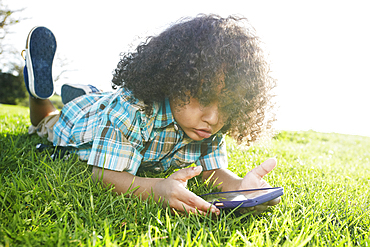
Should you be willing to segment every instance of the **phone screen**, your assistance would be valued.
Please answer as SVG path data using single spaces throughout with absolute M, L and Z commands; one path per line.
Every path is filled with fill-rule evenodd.
M 215 193 L 205 194 L 207 195 L 202 195 L 202 198 L 207 201 L 211 203 L 218 201 L 220 202 L 225 201 L 243 201 L 257 197 L 261 196 L 266 194 L 273 193 L 274 189 L 263 189 L 261 190 L 257 190 L 239 191 Z

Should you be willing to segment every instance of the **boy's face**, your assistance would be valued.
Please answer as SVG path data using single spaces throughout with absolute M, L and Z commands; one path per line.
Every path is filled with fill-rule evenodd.
M 208 138 L 213 134 L 217 133 L 224 125 L 226 119 L 219 111 L 218 106 L 218 102 L 214 102 L 206 106 L 202 106 L 197 99 L 190 97 L 190 103 L 180 107 L 176 101 L 170 100 L 171 110 L 174 117 L 176 121 L 189 138 L 198 141 Z

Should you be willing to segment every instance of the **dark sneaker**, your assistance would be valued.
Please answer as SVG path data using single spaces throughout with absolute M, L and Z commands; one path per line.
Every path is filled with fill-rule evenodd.
M 25 52 L 25 58 L 26 64 L 24 70 L 24 78 L 27 89 L 30 95 L 36 98 L 42 99 L 46 99 L 50 97 L 54 94 L 54 85 L 52 75 L 52 66 L 54 57 L 56 50 L 57 45 L 56 40 L 52 32 L 47 28 L 38 26 L 32 29 L 29 34 L 27 40 Z
M 101 92 L 100 90 L 95 87 L 91 85 L 75 84 L 64 84 L 61 89 L 61 96 L 63 104 L 66 104 L 76 98 L 86 94 L 96 93 Z

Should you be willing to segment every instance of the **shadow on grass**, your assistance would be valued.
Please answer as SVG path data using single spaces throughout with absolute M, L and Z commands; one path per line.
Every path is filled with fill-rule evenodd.
M 17 170 L 20 166 L 20 164 L 24 164 L 30 162 L 36 161 L 37 157 L 40 153 L 36 149 L 36 145 L 40 143 L 48 144 L 47 140 L 36 135 L 31 135 L 24 133 L 18 134 L 0 133 L 0 173 L 2 176 L 6 176 L 7 171 L 12 170 L 12 171 Z

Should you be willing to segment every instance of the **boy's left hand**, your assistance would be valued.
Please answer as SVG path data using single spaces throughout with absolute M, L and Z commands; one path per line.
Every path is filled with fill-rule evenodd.
M 270 158 L 257 167 L 248 172 L 244 177 L 241 182 L 239 190 L 243 190 L 247 189 L 260 188 L 271 187 L 263 178 L 264 176 L 274 169 L 277 164 L 277 160 L 274 158 Z M 244 208 L 250 211 L 255 211 L 255 215 L 256 214 L 260 213 L 266 210 L 269 206 L 273 206 L 279 203 L 280 203 L 280 197 L 279 197 L 260 205 L 250 208 Z

